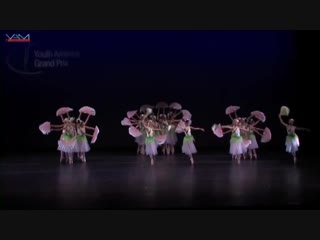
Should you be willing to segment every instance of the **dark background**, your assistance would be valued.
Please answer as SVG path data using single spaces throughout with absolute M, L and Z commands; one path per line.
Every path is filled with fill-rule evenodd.
M 134 139 L 129 135 L 126 127 L 121 126 L 120 122 L 128 110 L 138 109 L 142 104 L 155 104 L 159 101 L 171 102 L 176 101 L 193 114 L 193 125 L 206 128 L 206 132 L 194 133 L 199 152 L 221 150 L 227 153 L 229 137 L 220 140 L 212 134 L 211 127 L 213 123 L 228 123 L 229 119 L 223 112 L 228 105 L 241 105 L 239 115 L 247 116 L 252 110 L 260 110 L 266 113 L 267 121 L 261 126 L 269 126 L 274 136 L 270 143 L 261 145 L 262 151 L 276 150 L 284 151 L 285 129 L 279 124 L 278 115 L 281 105 L 287 105 L 291 110 L 291 116 L 295 118 L 298 126 L 313 128 L 313 133 L 299 133 L 302 144 L 301 149 L 305 154 L 313 152 L 316 119 L 310 113 L 314 108 L 317 101 L 316 89 L 313 81 L 319 79 L 318 67 L 319 39 L 319 31 L 297 31 L 23 31 L 18 33 L 31 34 L 32 48 L 80 51 L 81 59 L 71 60 L 68 68 L 47 70 L 42 75 L 23 75 L 10 71 L 5 62 L 8 55 L 18 67 L 22 63 L 25 43 L 6 43 L 4 33 L 16 33 L 15 31 L 0 32 L 2 37 L 1 46 L 1 89 L 3 96 L 4 111 L 2 117 L 4 121 L 2 153 L 56 151 L 59 134 L 55 132 L 46 137 L 38 130 L 38 126 L 45 121 L 61 122 L 54 114 L 59 107 L 68 106 L 76 110 L 85 105 L 93 106 L 98 114 L 90 120 L 90 125 L 99 125 L 100 133 L 98 140 L 92 147 L 94 151 L 118 152 L 135 151 Z

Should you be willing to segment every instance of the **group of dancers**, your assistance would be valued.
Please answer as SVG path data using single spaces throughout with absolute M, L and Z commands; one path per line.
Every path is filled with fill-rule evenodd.
M 205 132 L 204 128 L 192 127 L 192 114 L 187 110 L 182 108 L 181 104 L 176 102 L 169 104 L 164 102 L 160 102 L 154 106 L 148 105 L 141 106 L 139 110 L 129 111 L 126 116 L 121 122 L 121 126 L 128 126 L 129 134 L 134 137 L 138 146 L 137 150 L 137 154 L 146 155 L 150 158 L 151 165 L 154 165 L 155 157 L 158 153 L 159 147 L 164 155 L 170 155 L 175 154 L 176 145 L 178 141 L 177 134 L 184 134 L 183 142 L 181 148 L 182 152 L 188 156 L 192 166 L 194 163 L 193 155 L 197 153 L 192 131 L 196 130 Z M 91 150 L 87 138 L 91 137 L 91 144 L 95 144 L 100 130 L 97 126 L 91 127 L 87 125 L 90 116 L 95 116 L 96 112 L 92 107 L 85 106 L 79 109 L 79 114 L 77 118 L 69 116 L 73 109 L 68 107 L 59 108 L 55 115 L 61 119 L 61 124 L 53 125 L 49 121 L 45 122 L 39 126 L 40 131 L 46 136 L 53 131 L 57 131 L 61 132 L 57 150 L 60 151 L 60 163 L 65 159 L 67 163 L 72 164 L 75 153 L 80 161 L 86 162 L 86 153 Z M 268 127 L 260 128 L 257 126 L 266 121 L 266 117 L 264 113 L 260 111 L 252 111 L 248 117 L 239 117 L 236 112 L 241 108 L 238 106 L 228 106 L 224 113 L 230 117 L 231 123 L 223 125 L 214 123 L 211 129 L 216 136 L 221 138 L 230 133 L 231 135 L 229 152 L 234 160 L 240 163 L 241 159 L 258 159 L 257 150 L 259 147 L 256 134 L 260 136 L 262 144 L 271 141 L 271 132 Z M 285 143 L 287 153 L 292 154 L 294 163 L 297 161 L 296 153 L 300 145 L 298 135 L 294 132 L 298 130 L 311 131 L 308 129 L 295 126 L 292 118 L 286 124 L 281 117 L 288 116 L 290 111 L 288 107 L 282 105 L 279 115 L 280 123 L 287 129 L 287 135 Z M 85 120 L 80 119 L 83 115 L 87 115 Z M 88 135 L 87 130 L 94 131 Z
M 175 146 L 177 142 L 177 133 L 184 133 L 183 143 L 181 149 L 184 154 L 188 155 L 192 166 L 194 163 L 193 154 L 198 153 L 194 143 L 194 138 L 192 134 L 192 130 L 197 130 L 206 131 L 202 128 L 191 127 L 192 114 L 188 110 L 182 109 L 181 104 L 175 102 L 170 104 L 164 102 L 160 102 L 154 106 L 150 105 L 143 105 L 137 110 L 127 112 L 127 116 L 121 122 L 122 126 L 129 126 L 129 134 L 135 138 L 135 141 L 138 145 L 137 153 L 140 154 L 150 156 L 151 165 L 154 165 L 154 158 L 158 153 L 157 149 L 160 147 L 163 153 L 169 155 L 175 153 Z M 260 136 L 262 144 L 271 141 L 271 130 L 267 127 L 259 129 L 258 124 L 266 122 L 266 117 L 264 113 L 260 111 L 252 111 L 248 117 L 239 117 L 236 112 L 241 108 L 238 106 L 228 106 L 225 112 L 231 119 L 231 123 L 226 125 L 214 124 L 211 129 L 216 136 L 220 138 L 224 137 L 227 133 L 231 133 L 229 152 L 234 160 L 240 163 L 241 159 L 258 159 L 257 150 L 259 147 L 256 134 Z M 287 128 L 287 135 L 285 144 L 287 152 L 292 154 L 294 162 L 296 164 L 296 153 L 299 147 L 299 139 L 294 130 L 305 130 L 310 131 L 309 129 L 295 127 L 293 118 L 289 120 L 288 124 L 283 122 L 282 116 L 289 116 L 289 107 L 283 106 L 280 110 L 279 118 L 281 123 Z
M 39 126 L 39 130 L 45 135 L 47 135 L 52 131 L 58 131 L 62 133 L 58 142 L 58 151 L 60 151 L 60 163 L 64 160 L 69 164 L 73 164 L 73 157 L 75 153 L 78 159 L 83 162 L 86 162 L 86 152 L 90 152 L 90 147 L 88 142 L 87 137 L 91 137 L 91 144 L 95 143 L 96 140 L 99 133 L 99 129 L 97 126 L 94 128 L 87 125 L 90 116 L 95 116 L 96 112 L 93 108 L 86 106 L 79 109 L 79 114 L 77 118 L 71 117 L 69 113 L 73 111 L 73 109 L 68 107 L 63 107 L 58 109 L 55 115 L 61 119 L 61 124 L 55 125 L 51 124 L 49 121 L 45 122 Z M 86 130 L 92 130 L 94 134 L 88 134 Z M 87 115 L 86 119 L 84 120 L 81 119 L 82 115 Z
M 184 136 L 182 148 L 183 153 L 189 156 L 191 164 L 194 164 L 193 154 L 197 153 L 197 150 L 194 144 L 194 138 L 191 132 L 194 130 L 206 131 L 202 128 L 198 128 L 191 126 L 192 122 L 191 120 L 192 116 L 188 110 L 182 109 L 181 104 L 174 102 L 169 105 L 164 102 L 159 102 L 156 106 L 146 105 L 141 106 L 139 110 L 136 110 L 127 112 L 127 116 L 120 122 L 124 126 L 129 126 L 129 134 L 135 138 L 135 141 L 138 145 L 137 153 L 140 154 L 150 156 L 151 165 L 154 165 L 154 158 L 158 153 L 157 149 L 161 146 L 163 154 L 171 155 L 175 153 L 175 146 L 177 142 L 177 133 L 184 133 Z

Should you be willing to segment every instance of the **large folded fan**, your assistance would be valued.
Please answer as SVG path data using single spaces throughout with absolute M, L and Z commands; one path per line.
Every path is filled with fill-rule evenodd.
M 215 124 L 212 126 L 212 130 L 215 135 L 220 138 L 224 137 L 223 136 L 223 131 L 220 124 Z
M 282 106 L 280 110 L 280 115 L 283 116 L 288 116 L 290 112 L 290 109 L 288 107 L 284 106 Z
M 134 137 L 136 138 L 137 137 L 141 136 L 142 134 L 140 130 L 135 127 L 131 126 L 129 129 L 129 134 Z
M 121 122 L 121 125 L 124 126 L 131 126 L 132 125 L 129 119 L 128 118 L 124 118 Z
M 59 116 L 70 112 L 74 110 L 73 109 L 68 107 L 61 107 L 63 108 L 59 108 L 56 112 L 56 116 Z
M 93 145 L 96 141 L 99 133 L 99 128 L 96 126 L 95 128 L 91 142 Z
M 230 106 L 228 107 L 227 107 L 225 111 L 226 115 L 228 115 L 235 112 L 241 108 L 238 106 Z
M 39 126 L 39 130 L 45 135 L 49 134 L 51 130 L 51 126 L 50 122 L 46 121 L 48 122 L 45 122 Z
M 80 114 L 81 113 L 83 113 L 94 116 L 96 115 L 96 113 L 95 109 L 92 108 L 88 106 L 85 106 L 79 109 Z
M 180 104 L 176 102 L 172 103 L 168 106 L 171 108 L 177 110 L 181 110 L 182 108 L 181 104 Z
M 267 127 L 266 127 L 263 133 L 261 140 L 262 143 L 265 143 L 270 141 L 272 136 L 271 133 L 270 129 Z
M 263 122 L 265 122 L 266 118 L 265 114 L 263 112 L 259 111 L 252 111 L 254 112 L 250 112 L 252 113 L 250 114 L 259 120 Z

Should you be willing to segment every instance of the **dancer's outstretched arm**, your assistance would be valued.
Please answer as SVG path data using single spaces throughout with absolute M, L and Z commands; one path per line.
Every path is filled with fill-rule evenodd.
M 253 127 L 257 125 L 260 121 L 261 120 L 257 120 L 256 122 L 252 124 Z
M 225 132 L 222 133 L 225 134 L 226 134 L 233 131 L 233 129 L 231 129 Z
M 256 130 L 254 128 L 253 131 L 262 137 L 264 135 L 262 134 Z
M 306 131 L 310 132 L 311 130 L 307 128 L 298 127 L 294 128 L 299 131 Z
M 195 130 L 199 130 L 204 132 L 205 130 L 202 128 L 190 127 L 190 129 Z
M 53 128 L 61 128 L 65 125 L 64 124 L 56 125 L 52 125 L 51 123 L 50 127 Z
M 233 126 L 231 125 L 221 125 L 221 128 L 233 129 Z

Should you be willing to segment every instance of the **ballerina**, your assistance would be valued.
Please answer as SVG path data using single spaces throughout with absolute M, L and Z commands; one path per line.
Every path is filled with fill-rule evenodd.
M 222 134 L 225 134 L 231 132 L 230 147 L 229 152 L 232 156 L 232 159 L 237 160 L 239 164 L 240 163 L 241 157 L 242 154 L 246 151 L 242 136 L 241 137 L 240 130 L 247 131 L 247 130 L 241 127 L 238 119 L 233 119 L 233 121 L 231 125 L 222 125 L 221 128 L 224 129 L 230 129 L 224 133 Z
M 155 135 L 155 131 L 158 130 L 162 130 L 157 128 L 154 125 L 153 120 L 149 119 L 145 121 L 143 121 L 144 127 L 144 128 L 146 131 L 145 146 L 145 151 L 146 155 L 150 157 L 151 165 L 154 165 L 154 156 L 156 156 L 158 154 L 157 149 L 158 146 L 156 142 Z
M 183 141 L 182 149 L 182 153 L 187 154 L 185 155 L 189 156 L 191 164 L 193 165 L 194 163 L 193 154 L 197 153 L 197 150 L 194 143 L 194 138 L 191 131 L 194 130 L 199 130 L 204 132 L 205 130 L 202 128 L 191 127 L 191 120 L 187 120 L 185 121 L 180 121 L 177 128 L 178 131 L 183 131 L 185 135 Z
M 248 150 L 248 148 L 251 143 L 251 141 L 249 137 L 249 127 L 247 123 L 246 124 L 247 119 L 245 118 L 237 118 L 239 122 L 240 130 L 240 134 L 242 138 L 244 149 L 243 153 L 242 154 L 243 159 L 245 160 L 247 156 Z
M 294 163 L 296 163 L 297 159 L 296 152 L 297 152 L 300 145 L 299 137 L 298 136 L 295 132 L 296 130 L 301 131 L 306 131 L 310 132 L 310 129 L 294 126 L 294 119 L 289 119 L 288 124 L 287 124 L 283 121 L 282 116 L 283 114 L 280 113 L 279 116 L 280 123 L 286 128 L 287 132 L 286 141 L 285 140 L 286 152 L 292 154 Z
M 86 128 L 90 128 L 91 127 L 87 127 L 84 122 L 80 119 L 78 118 L 76 121 L 76 125 L 77 137 L 76 135 L 77 143 L 75 149 L 75 150 L 78 154 L 78 158 L 83 162 L 86 162 L 86 158 L 85 153 L 90 151 L 90 147 L 87 138 L 87 136 L 91 137 L 93 136 L 86 133 Z
M 248 147 L 249 157 L 251 161 L 254 156 L 255 161 L 256 159 L 257 161 L 257 154 L 256 149 L 260 148 L 259 147 L 256 138 L 255 134 L 254 134 L 258 129 L 255 128 L 255 127 L 260 121 L 261 120 L 257 120 L 255 123 L 254 121 L 251 117 L 247 122 L 248 128 L 248 133 L 249 139 L 251 142 Z
M 62 133 L 60 138 L 58 141 L 58 150 L 61 152 L 65 153 L 67 158 L 66 159 L 69 164 L 73 164 L 73 153 L 75 152 L 76 140 L 76 128 L 75 124 L 74 119 L 72 116 L 70 119 L 65 119 L 65 124 L 62 130 Z M 62 161 L 61 158 L 60 161 Z

